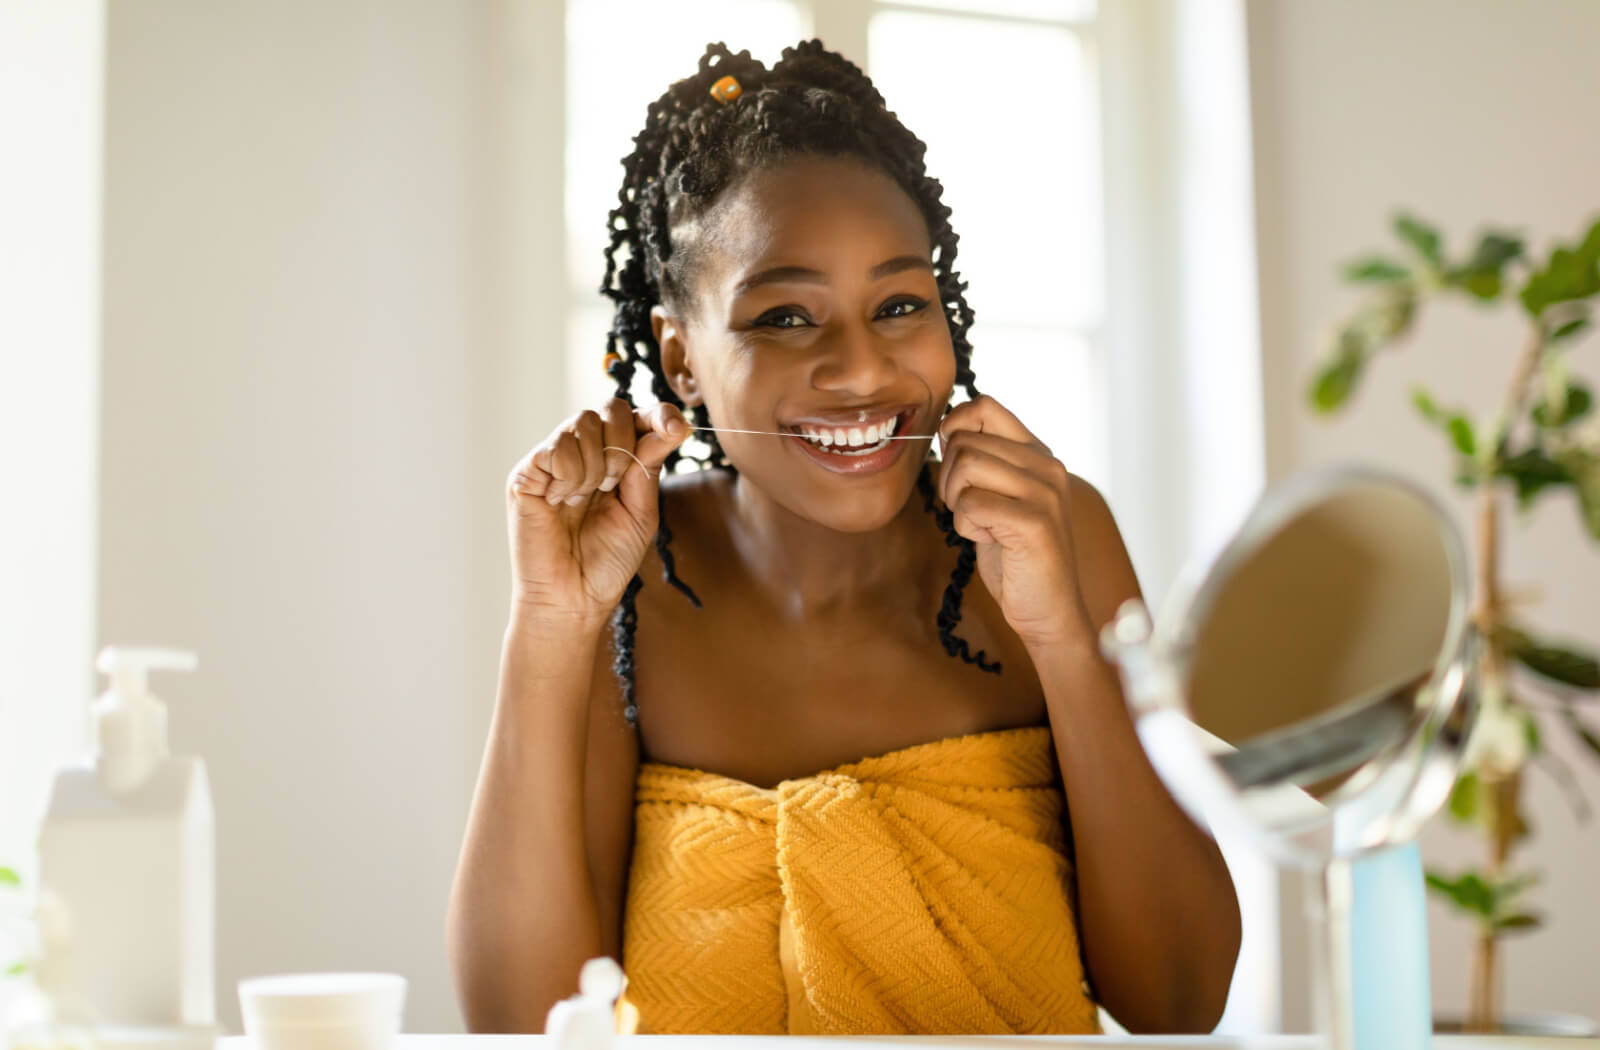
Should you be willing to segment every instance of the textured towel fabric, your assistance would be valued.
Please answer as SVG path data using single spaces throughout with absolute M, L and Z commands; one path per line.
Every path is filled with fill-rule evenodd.
M 635 842 L 625 920 L 623 960 L 629 983 L 620 1015 L 634 1019 L 640 1033 L 823 1034 L 1097 1033 L 1097 1010 L 1085 991 L 1070 900 L 1071 867 L 1065 851 L 1064 806 L 1047 726 L 969 735 L 918 745 L 763 789 L 728 777 L 657 763 L 642 763 L 637 782 Z

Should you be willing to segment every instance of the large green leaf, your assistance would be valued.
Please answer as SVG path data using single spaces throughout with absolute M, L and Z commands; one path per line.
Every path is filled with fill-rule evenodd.
M 1520 238 L 1496 232 L 1487 232 L 1481 236 L 1472 256 L 1462 265 L 1450 268 L 1445 275 L 1446 284 L 1464 289 L 1481 300 L 1489 301 L 1498 297 L 1502 289 L 1504 268 L 1507 263 L 1521 256 L 1524 244 Z
M 1554 405 L 1547 399 L 1542 399 L 1533 406 L 1531 414 L 1536 424 L 1548 428 L 1557 428 L 1565 426 L 1586 416 L 1593 408 L 1593 396 L 1586 384 L 1570 379 L 1565 386 L 1564 394 L 1558 405 Z
M 1538 916 L 1516 906 L 1520 896 L 1541 880 L 1537 871 L 1515 873 L 1497 878 L 1483 876 L 1471 869 L 1453 877 L 1445 875 L 1435 870 L 1429 870 L 1424 874 L 1428 887 L 1448 900 L 1458 909 L 1474 916 L 1487 927 L 1495 929 L 1522 930 L 1535 928 Z
M 1447 811 L 1452 819 L 1464 824 L 1470 824 L 1475 820 L 1479 811 L 1481 791 L 1479 780 L 1475 773 L 1466 772 L 1456 780 L 1448 800 Z
M 1551 332 L 1547 341 L 1553 343 L 1568 340 L 1582 333 L 1591 326 L 1591 319 L 1585 316 L 1576 318 L 1560 325 Z
M 1507 629 L 1503 635 L 1508 652 L 1523 665 L 1543 677 L 1578 689 L 1591 690 L 1600 689 L 1600 661 L 1594 654 L 1541 642 L 1519 629 Z
M 1366 359 L 1365 343 L 1361 336 L 1347 328 L 1339 337 L 1336 349 L 1314 380 L 1310 396 L 1316 410 L 1325 414 L 1337 410 L 1348 400 L 1359 383 Z
M 1442 410 L 1425 389 L 1418 387 L 1413 390 L 1413 405 L 1425 420 L 1437 426 L 1447 434 L 1457 452 L 1470 459 L 1476 454 L 1476 435 L 1472 422 L 1463 412 Z
M 1443 895 L 1457 908 L 1486 920 L 1492 918 L 1495 906 L 1495 895 L 1488 883 L 1475 872 L 1467 872 L 1453 879 L 1431 870 L 1424 875 L 1429 888 Z
M 1537 319 L 1550 305 L 1587 298 L 1600 291 L 1600 221 L 1596 221 L 1590 228 L 1581 243 L 1575 248 L 1558 247 L 1553 251 L 1547 264 L 1529 277 L 1520 294 L 1520 298 L 1527 312 Z
M 1530 932 L 1542 927 L 1542 917 L 1536 913 L 1517 913 L 1494 920 L 1493 927 L 1499 933 Z
M 1517 236 L 1493 231 L 1489 231 L 1481 235 L 1473 254 L 1465 265 L 1464 269 L 1487 270 L 1500 270 L 1506 264 L 1522 255 L 1524 247 L 1523 239 Z
M 1574 478 L 1565 465 L 1552 458 L 1541 448 L 1531 447 L 1501 460 L 1495 472 L 1499 476 L 1511 480 L 1515 486 L 1519 504 L 1526 508 L 1541 491 L 1552 486 L 1574 484 Z
M 1394 232 L 1406 242 L 1424 259 L 1437 268 L 1442 265 L 1442 246 L 1440 236 L 1436 229 L 1427 225 L 1409 214 L 1402 213 L 1396 216 L 1393 223 Z
M 1378 283 L 1390 283 L 1410 279 L 1412 275 L 1411 271 L 1403 265 L 1381 257 L 1374 256 L 1361 259 L 1346 265 L 1342 272 L 1344 279 L 1351 282 Z

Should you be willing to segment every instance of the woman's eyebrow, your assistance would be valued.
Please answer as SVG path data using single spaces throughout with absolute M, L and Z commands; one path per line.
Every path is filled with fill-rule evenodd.
M 932 272 L 932 263 L 927 259 L 917 255 L 903 255 L 888 260 L 873 267 L 869 273 L 869 279 L 876 280 L 888 276 L 914 269 L 921 269 Z
M 802 266 L 780 266 L 761 271 L 744 278 L 734 287 L 734 296 L 740 296 L 760 286 L 777 283 L 795 283 L 828 284 L 827 276 L 822 271 Z M 904 255 L 892 258 L 872 267 L 868 274 L 870 281 L 914 269 L 932 270 L 931 261 L 918 255 Z

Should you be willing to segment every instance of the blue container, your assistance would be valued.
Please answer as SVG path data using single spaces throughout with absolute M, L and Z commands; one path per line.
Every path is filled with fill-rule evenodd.
M 1352 864 L 1351 942 L 1354 1037 L 1357 1050 L 1426 1050 L 1431 1046 L 1432 1024 L 1430 973 L 1424 875 L 1418 847 L 1415 842 L 1381 851 Z

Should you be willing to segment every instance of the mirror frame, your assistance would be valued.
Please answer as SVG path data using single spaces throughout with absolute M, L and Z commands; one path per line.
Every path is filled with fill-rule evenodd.
M 1268 489 L 1216 553 L 1192 559 L 1178 577 L 1153 626 L 1141 601 L 1129 601 L 1102 631 L 1102 652 L 1122 669 L 1128 706 L 1143 746 L 1169 791 L 1197 822 L 1222 834 L 1251 841 L 1280 863 L 1319 870 L 1335 859 L 1348 859 L 1410 840 L 1449 797 L 1477 712 L 1478 635 L 1469 611 L 1472 570 L 1461 534 L 1440 500 L 1410 480 L 1368 466 L 1344 464 L 1304 471 Z M 1266 542 L 1306 511 L 1340 492 L 1374 484 L 1399 488 L 1415 498 L 1435 518 L 1450 568 L 1451 600 L 1444 638 L 1430 675 L 1418 695 L 1425 698 L 1422 722 L 1404 738 L 1385 745 L 1324 800 L 1308 800 L 1304 812 L 1265 823 L 1242 791 L 1224 773 L 1190 714 L 1187 689 L 1197 627 L 1237 568 Z M 1363 817 L 1343 843 L 1333 825 L 1346 813 Z

